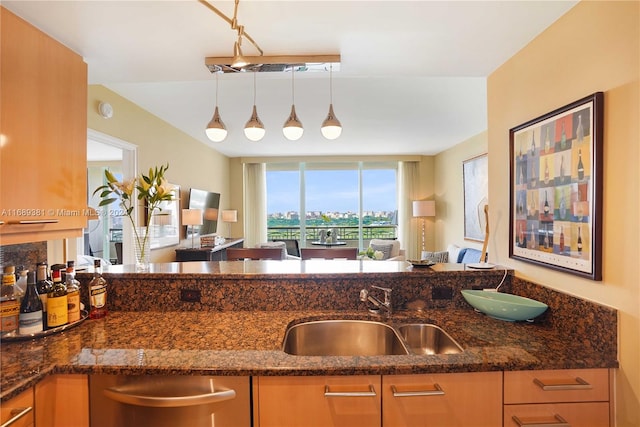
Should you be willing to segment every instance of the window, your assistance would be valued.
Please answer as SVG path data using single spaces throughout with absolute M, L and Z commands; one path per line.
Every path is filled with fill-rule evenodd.
M 322 232 L 331 229 L 340 241 L 344 241 L 350 246 L 365 247 L 371 238 L 396 238 L 397 224 L 397 164 L 393 162 L 376 163 L 358 162 L 348 163 L 319 163 L 267 164 L 267 212 L 268 236 L 270 240 L 285 239 L 298 239 L 303 247 L 318 239 Z

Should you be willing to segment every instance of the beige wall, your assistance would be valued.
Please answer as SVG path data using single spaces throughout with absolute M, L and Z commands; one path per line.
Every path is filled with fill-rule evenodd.
M 137 146 L 139 172 L 148 171 L 148 167 L 154 167 L 168 162 L 170 166 L 167 172 L 167 179 L 174 184 L 181 185 L 181 207 L 186 209 L 188 201 L 188 191 L 192 187 L 221 193 L 220 208 L 224 209 L 234 206 L 231 199 L 229 159 L 225 156 L 172 126 L 126 99 L 100 85 L 90 85 L 88 92 L 88 128 L 120 139 Z M 152 262 L 167 262 L 175 260 L 176 246 L 152 250 Z M 112 119 L 104 119 L 98 112 L 98 105 L 100 101 L 110 103 L 115 111 Z M 181 238 L 184 238 L 184 230 L 181 230 Z
M 464 239 L 464 208 L 463 179 L 463 162 L 467 160 L 486 153 L 488 144 L 487 135 L 485 131 L 435 156 L 434 172 L 436 209 L 435 240 L 435 247 L 439 250 L 445 250 L 449 244 L 455 244 L 462 247 L 473 247 L 479 249 L 483 248 L 481 243 Z
M 639 167 L 640 103 L 639 64 L 640 42 L 640 2 L 582 1 L 492 74 L 488 80 L 488 122 L 490 221 L 497 239 L 491 239 L 489 249 L 495 256 L 493 260 L 516 269 L 517 275 L 552 288 L 619 309 L 620 331 L 619 355 L 620 367 L 615 376 L 617 426 L 640 426 L 640 319 L 640 299 L 638 271 L 640 231 L 639 190 L 640 176 Z M 605 92 L 604 156 L 603 280 L 599 283 L 508 258 L 509 229 L 509 129 L 597 91 Z

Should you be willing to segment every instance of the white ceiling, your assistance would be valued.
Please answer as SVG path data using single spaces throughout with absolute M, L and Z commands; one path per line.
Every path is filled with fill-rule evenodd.
M 572 1 L 285 1 L 241 0 L 237 19 L 267 55 L 341 54 L 340 71 L 333 74 L 333 100 L 335 112 L 344 127 L 341 138 L 329 142 L 320 135 L 320 126 L 329 109 L 329 73 L 295 74 L 295 105 L 306 132 L 298 142 L 287 141 L 280 130 L 289 114 L 291 100 L 291 74 L 258 73 L 256 107 L 268 133 L 261 142 L 249 142 L 242 133 L 253 103 L 253 73 L 229 74 L 219 76 L 218 106 L 230 134 L 223 143 L 210 143 L 203 132 L 211 117 L 215 101 L 215 80 L 203 63 L 206 56 L 231 56 L 236 34 L 226 22 L 195 0 L 161 1 L 19 1 L 3 0 L 1 4 L 82 55 L 89 66 L 89 84 L 102 84 L 207 145 L 228 156 L 383 155 L 392 154 L 435 154 L 486 130 L 486 77 L 578 2 Z M 231 17 L 234 1 L 209 1 Z M 246 39 L 243 45 L 245 55 L 258 55 Z

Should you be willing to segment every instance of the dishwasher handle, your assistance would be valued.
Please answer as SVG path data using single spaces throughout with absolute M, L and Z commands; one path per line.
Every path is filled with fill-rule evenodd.
M 181 407 L 203 405 L 221 402 L 236 398 L 236 392 L 232 389 L 218 391 L 209 393 L 185 396 L 156 396 L 136 394 L 132 394 L 114 387 L 103 389 L 103 394 L 107 397 L 118 402 L 133 405 L 148 407 Z

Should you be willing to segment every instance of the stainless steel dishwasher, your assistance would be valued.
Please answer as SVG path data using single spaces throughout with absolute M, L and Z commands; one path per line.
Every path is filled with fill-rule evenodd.
M 169 376 L 139 376 L 91 375 L 89 380 L 90 386 L 90 427 L 251 427 L 250 377 L 196 376 L 177 375 Z

